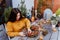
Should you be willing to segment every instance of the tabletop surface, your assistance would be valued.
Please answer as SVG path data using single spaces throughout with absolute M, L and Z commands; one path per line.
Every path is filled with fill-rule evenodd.
M 46 29 L 48 30 L 48 34 L 46 35 L 43 40 L 60 40 L 60 31 L 58 30 L 58 28 L 56 28 L 57 30 L 56 32 L 52 32 L 52 28 L 51 25 L 48 26 L 45 26 Z M 29 37 L 22 37 L 23 40 L 38 40 L 40 36 L 40 34 L 37 37 L 34 37 L 34 38 L 29 38 Z M 50 26 L 50 27 L 49 26 Z
M 58 30 L 55 32 L 52 31 L 52 26 L 50 25 L 43 25 L 44 28 L 48 30 L 48 34 L 46 36 L 45 35 L 43 40 L 60 40 L 60 30 L 59 32 L 58 28 L 55 28 Z M 37 37 L 29 38 L 31 37 L 19 37 L 20 39 L 18 40 L 38 40 L 40 36 L 41 32 Z M 16 40 L 16 38 L 13 39 Z

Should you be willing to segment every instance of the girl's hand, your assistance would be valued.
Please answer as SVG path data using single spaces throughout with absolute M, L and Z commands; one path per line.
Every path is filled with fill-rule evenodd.
M 25 36 L 23 32 L 20 32 L 19 35 L 21 36 Z
M 29 30 L 27 31 L 31 33 L 32 32 L 31 29 L 27 29 Z

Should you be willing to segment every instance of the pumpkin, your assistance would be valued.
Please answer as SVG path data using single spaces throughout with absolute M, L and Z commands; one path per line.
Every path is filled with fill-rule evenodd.
M 43 40 L 44 36 L 43 38 L 42 34 L 38 40 Z
M 53 28 L 52 31 L 55 32 L 58 30 L 55 28 Z
M 31 22 L 34 22 L 35 21 L 35 17 L 33 15 L 31 18 Z
M 45 36 L 49 33 L 48 32 L 47 30 L 43 30 L 42 33 L 43 36 Z

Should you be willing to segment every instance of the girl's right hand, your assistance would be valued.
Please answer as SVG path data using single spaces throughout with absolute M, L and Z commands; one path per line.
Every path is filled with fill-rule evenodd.
M 25 36 L 23 32 L 20 32 L 19 35 L 21 36 Z

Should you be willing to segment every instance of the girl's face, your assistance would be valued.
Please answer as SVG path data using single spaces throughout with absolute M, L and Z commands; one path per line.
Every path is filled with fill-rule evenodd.
M 17 22 L 20 18 L 20 13 L 18 13 L 16 18 Z

